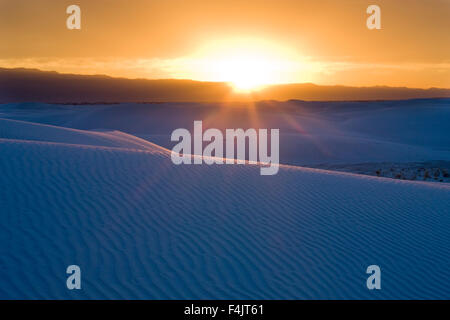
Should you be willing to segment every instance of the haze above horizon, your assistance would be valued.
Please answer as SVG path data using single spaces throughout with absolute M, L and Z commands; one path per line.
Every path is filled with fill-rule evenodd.
M 0 0 L 0 68 L 36 68 L 42 70 L 86 75 L 101 74 L 115 77 L 157 79 L 185 79 L 230 83 L 236 92 L 251 92 L 271 85 L 295 83 L 313 83 L 318 85 L 381 86 L 420 88 L 450 88 L 450 2 L 441 0 L 397 2 L 382 0 L 375 1 L 381 8 L 382 30 L 369 30 L 366 25 L 368 2 L 363 0 L 343 1 L 320 0 L 312 2 L 297 0 L 240 1 L 236 0 L 219 1 L 193 0 L 180 2 L 175 0 L 157 1 L 131 0 L 104 1 L 76 1 L 81 9 L 81 30 L 66 29 L 66 7 L 72 3 L 47 0 L 36 2 L 22 0 L 12 1 Z

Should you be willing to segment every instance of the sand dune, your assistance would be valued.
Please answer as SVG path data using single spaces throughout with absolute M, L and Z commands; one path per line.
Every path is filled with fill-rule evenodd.
M 443 184 L 403 181 L 283 165 L 276 176 L 260 177 L 258 165 L 230 166 L 173 166 L 168 150 L 125 133 L 89 131 L 0 119 L 0 187 L 0 220 L 0 299 L 120 298 L 137 299 L 380 299 L 450 298 L 450 287 L 446 282 L 450 277 L 450 252 L 447 247 L 450 236 L 450 186 Z M 82 291 L 68 291 L 65 286 L 65 267 L 77 263 L 82 269 Z M 373 292 L 366 289 L 366 267 L 377 263 L 382 269 L 382 291 Z
M 420 162 L 438 160 L 450 160 L 450 116 L 449 99 L 430 99 L 426 100 L 361 102 L 311 102 L 297 101 L 279 102 L 267 101 L 249 105 L 244 103 L 224 104 L 192 104 L 187 103 L 147 104 L 129 104 L 86 106 L 65 106 L 43 105 L 41 110 L 34 104 L 10 104 L 0 109 L 7 118 L 83 130 L 106 129 L 112 131 L 116 130 L 140 137 L 169 149 L 175 144 L 170 141 L 170 134 L 177 128 L 192 128 L 194 120 L 202 120 L 205 127 L 220 128 L 280 128 L 280 158 L 282 163 L 314 167 L 325 164 L 348 164 L 398 162 Z
M 118 131 L 113 130 L 97 131 L 86 131 L 35 123 L 0 118 L 0 139 L 39 141 L 92 146 L 100 146 L 122 148 L 149 150 L 158 149 L 158 146 L 152 143 L 134 136 Z

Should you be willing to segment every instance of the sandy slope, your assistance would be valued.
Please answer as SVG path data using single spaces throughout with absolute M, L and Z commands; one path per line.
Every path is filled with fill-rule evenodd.
M 1 119 L 0 187 L 0 298 L 177 298 L 182 299 L 227 298 L 231 299 L 366 298 L 450 298 L 450 249 L 450 187 L 443 184 L 411 182 L 284 166 L 276 176 L 261 177 L 257 166 L 173 166 L 167 151 L 126 134 L 92 132 L 60 128 Z M 83 290 L 75 292 L 67 291 L 65 267 L 77 263 L 82 268 Z M 366 267 L 376 263 L 382 267 L 382 290 L 374 293 L 366 289 Z
M 203 120 L 204 127 L 224 128 L 280 128 L 280 159 L 282 163 L 294 165 L 315 166 L 326 164 L 340 164 L 420 162 L 438 160 L 450 160 L 450 99 L 423 100 L 371 102 L 305 102 L 301 101 L 279 102 L 262 102 L 257 105 L 223 104 L 130 104 L 83 106 L 64 106 L 29 104 L 20 104 L 0 105 L 0 117 L 46 124 L 84 130 L 103 129 L 116 130 L 141 137 L 171 150 L 174 144 L 170 140 L 170 134 L 177 128 L 192 129 L 194 120 Z
M 155 145 L 152 143 L 134 136 L 118 131 L 110 131 L 112 130 L 98 132 L 79 130 L 36 123 L 0 118 L 0 139 L 9 139 L 52 142 L 71 144 L 124 148 L 148 150 L 149 149 L 155 149 Z

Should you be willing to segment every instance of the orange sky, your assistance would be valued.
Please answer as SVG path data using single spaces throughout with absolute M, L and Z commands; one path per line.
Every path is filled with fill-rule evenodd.
M 27 67 L 66 72 L 88 74 L 102 73 L 114 76 L 156 78 L 186 78 L 209 81 L 232 81 L 247 77 L 249 73 L 263 81 L 276 83 L 295 82 L 313 82 L 319 84 L 338 84 L 358 86 L 379 85 L 418 87 L 450 87 L 450 0 L 408 0 L 372 1 L 350 0 L 333 1 L 321 0 L 310 1 L 294 0 L 102 0 L 52 0 L 0 0 L 0 67 Z M 66 26 L 66 7 L 72 4 L 80 5 L 82 15 L 82 30 L 68 30 Z M 366 7 L 374 3 L 381 7 L 382 30 L 368 30 L 366 26 Z

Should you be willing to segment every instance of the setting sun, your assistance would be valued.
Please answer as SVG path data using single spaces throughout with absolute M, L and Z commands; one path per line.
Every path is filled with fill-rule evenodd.
M 224 81 L 229 82 L 236 91 L 250 91 L 259 89 L 264 86 L 272 83 L 274 74 L 272 66 L 273 66 L 273 62 L 259 57 L 253 57 L 243 55 L 241 56 L 231 57 L 227 59 L 216 61 L 215 66 L 218 78 Z
M 201 78 L 215 81 L 228 82 L 237 91 L 252 91 L 260 89 L 267 85 L 294 82 L 293 81 L 298 80 L 298 73 L 303 67 L 298 56 L 292 51 L 270 42 L 257 39 L 237 39 L 210 43 L 201 49 L 196 53 L 195 58 L 199 60 Z

